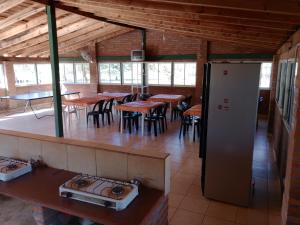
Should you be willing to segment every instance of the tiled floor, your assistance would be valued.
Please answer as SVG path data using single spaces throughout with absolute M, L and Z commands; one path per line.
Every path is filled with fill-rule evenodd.
M 66 121 L 65 126 L 65 136 L 76 139 L 91 140 L 103 143 L 119 145 L 130 147 L 139 151 L 139 149 L 148 149 L 154 151 L 161 151 L 170 153 L 172 161 L 171 192 L 169 196 L 169 220 L 171 225 L 280 225 L 280 211 L 281 203 L 279 182 L 268 139 L 266 135 L 266 125 L 263 121 L 260 125 L 256 136 L 253 167 L 253 174 L 255 181 L 255 190 L 251 207 L 247 208 L 243 208 L 206 199 L 202 195 L 200 185 L 201 161 L 198 157 L 199 146 L 198 142 L 194 143 L 189 136 L 181 139 L 178 138 L 179 126 L 178 122 L 168 123 L 168 131 L 156 137 L 153 135 L 148 134 L 144 137 L 136 133 L 130 135 L 127 131 L 123 134 L 118 133 L 118 123 L 116 122 L 112 125 L 103 127 L 98 129 L 94 128 L 92 124 L 87 128 L 84 117 L 76 119 L 73 114 L 73 118 L 70 124 Z M 30 113 L 28 114 L 18 115 L 0 118 L 0 129 L 11 129 L 49 135 L 54 135 L 54 126 L 53 117 L 47 117 L 37 121 Z M 29 220 L 31 215 L 28 211 L 16 212 L 13 206 L 10 212 L 15 212 L 15 216 L 11 217 L 5 222 L 1 220 L 1 224 L 6 225 L 10 224 L 19 225 L 24 223 L 19 221 L 20 213 Z

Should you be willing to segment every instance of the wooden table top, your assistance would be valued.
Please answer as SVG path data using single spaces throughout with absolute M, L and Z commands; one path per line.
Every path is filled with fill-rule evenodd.
M 99 206 L 71 199 L 65 198 L 59 196 L 59 186 L 76 175 L 76 173 L 47 167 L 45 168 L 39 168 L 30 173 L 8 182 L 0 182 L 0 193 L 12 197 L 34 204 L 49 208 L 72 215 L 89 219 L 101 224 L 110 225 L 136 225 L 141 223 L 163 198 L 165 198 L 163 192 L 158 190 L 145 187 L 142 187 L 138 196 L 126 209 L 118 212 L 114 210 Z
M 62 101 L 64 105 L 81 106 L 85 107 L 87 106 L 96 104 L 98 101 L 103 100 L 109 100 L 113 98 L 106 96 L 94 96 L 92 97 L 84 97 L 78 98 L 67 100 L 67 99 Z
M 192 107 L 184 112 L 184 116 L 201 116 L 201 110 L 202 112 L 201 104 L 199 104 L 192 106 Z
M 164 104 L 165 103 L 160 102 L 142 101 L 133 101 L 135 102 L 131 102 L 115 106 L 115 107 L 117 110 L 126 111 L 134 112 L 149 113 L 152 108 L 155 108 Z
M 115 92 L 113 93 L 98 93 L 99 96 L 101 96 L 113 98 L 117 100 L 121 100 L 126 96 L 130 95 L 132 93 L 121 93 Z
M 150 96 L 152 97 L 148 98 L 148 101 L 165 102 L 171 102 L 171 103 L 180 101 L 184 99 L 185 97 L 183 95 L 179 95 L 165 94 L 157 94 L 159 95 Z

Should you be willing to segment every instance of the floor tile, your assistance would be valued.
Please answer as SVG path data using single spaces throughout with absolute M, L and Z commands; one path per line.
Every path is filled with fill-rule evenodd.
M 235 221 L 236 216 L 237 212 L 237 207 L 232 205 L 218 202 L 212 201 L 211 201 L 207 210 L 206 215 L 210 216 L 224 220 L 233 221 Z
M 193 212 L 198 213 L 205 214 L 205 213 L 207 210 L 209 203 L 209 201 L 207 200 L 202 200 L 195 198 L 189 197 L 185 197 L 179 206 L 180 209 L 182 209 Z
M 201 225 L 203 220 L 203 214 L 195 213 L 180 209 L 178 209 L 175 214 L 172 218 L 170 222 L 170 225 Z
M 169 197 L 169 206 L 176 208 L 178 207 L 184 198 L 185 196 L 180 194 L 170 193 L 168 197 Z
M 205 216 L 202 225 L 236 225 L 232 222 L 228 222 L 230 221 L 223 220 L 216 218 L 208 216 Z

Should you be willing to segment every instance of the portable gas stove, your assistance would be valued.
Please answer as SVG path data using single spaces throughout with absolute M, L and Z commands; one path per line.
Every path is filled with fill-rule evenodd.
M 4 157 L 0 157 L 0 180 L 3 181 L 8 181 L 25 174 L 31 172 L 32 168 L 30 163 L 25 162 L 9 158 Z
M 76 176 L 59 187 L 59 192 L 60 196 L 69 198 L 74 199 L 85 202 L 103 206 L 108 208 L 112 208 L 118 211 L 125 209 L 134 199 L 138 194 L 138 186 L 135 184 L 124 182 L 103 178 L 97 176 L 83 175 L 78 175 Z

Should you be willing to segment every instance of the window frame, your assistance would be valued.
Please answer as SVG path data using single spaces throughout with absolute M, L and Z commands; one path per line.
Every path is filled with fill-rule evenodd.
M 0 67 L 3 67 L 1 68 L 3 69 L 0 68 L 0 72 L 1 70 L 0 74 L 2 71 L 3 78 L 3 82 L 4 82 L 2 87 L 1 82 L 0 85 L 0 89 L 5 89 L 6 91 L 7 87 L 7 81 L 5 72 L 3 63 L 0 63 Z
M 53 83 L 52 78 L 52 72 L 51 63 L 41 62 L 37 62 L 39 63 L 35 63 L 36 70 L 37 84 L 38 85 L 52 85 L 52 81 Z M 45 84 L 39 83 L 39 76 L 38 69 L 38 65 L 40 65 L 41 64 L 49 64 L 50 65 L 51 77 L 51 83 L 47 83 Z
M 85 62 L 73 62 L 74 79 L 74 84 L 90 84 L 91 77 L 90 74 L 91 76 L 90 71 L 90 67 L 89 63 Z M 76 64 L 78 65 L 82 65 L 81 66 L 82 71 L 84 71 L 84 64 L 87 64 L 89 69 L 89 80 L 88 78 L 87 82 L 78 82 L 77 78 L 78 74 L 77 76 Z
M 123 85 L 122 82 L 123 77 L 122 66 L 122 62 L 114 62 L 108 61 L 106 62 L 98 62 L 98 72 L 99 84 L 104 85 Z M 119 64 L 120 70 L 120 82 L 116 83 L 112 83 L 111 80 L 111 75 L 110 71 L 111 67 L 110 64 Z M 101 73 L 100 64 L 109 64 L 109 75 L 110 79 L 109 82 L 105 83 L 101 82 Z
M 15 87 L 24 87 L 33 86 L 37 86 L 39 85 L 38 81 L 37 70 L 36 63 L 23 63 L 19 62 L 21 63 L 16 62 L 18 63 L 13 63 L 13 67 L 15 79 Z M 34 67 L 35 79 L 35 83 L 31 84 L 20 85 L 16 83 L 16 75 L 14 66 L 16 65 L 33 65 Z
M 196 61 L 190 62 L 186 61 L 182 62 L 178 62 L 174 61 L 175 62 L 172 62 L 173 67 L 172 76 L 172 87 L 196 87 L 197 77 L 197 63 Z M 195 64 L 195 84 L 193 85 L 187 85 L 185 84 L 186 78 L 185 80 L 186 68 L 186 64 L 189 64 L 187 63 L 191 64 L 191 63 Z M 184 64 L 184 85 L 175 84 L 175 65 L 176 63 L 180 64 Z
M 146 79 L 147 77 L 146 84 L 149 86 L 154 86 L 169 87 L 173 87 L 173 76 L 174 78 L 173 69 L 173 62 L 167 61 L 160 61 L 158 62 L 154 61 L 156 62 L 146 62 Z M 149 79 L 148 64 L 150 63 L 154 63 L 158 64 L 158 82 L 159 80 L 159 64 L 163 64 L 170 63 L 171 65 L 171 77 L 170 84 L 149 84 Z
M 278 102 L 280 109 L 282 109 L 284 104 L 284 97 L 285 89 L 286 77 L 288 64 L 288 60 L 285 60 L 281 63 L 283 63 L 280 75 L 279 84 L 279 95 Z

